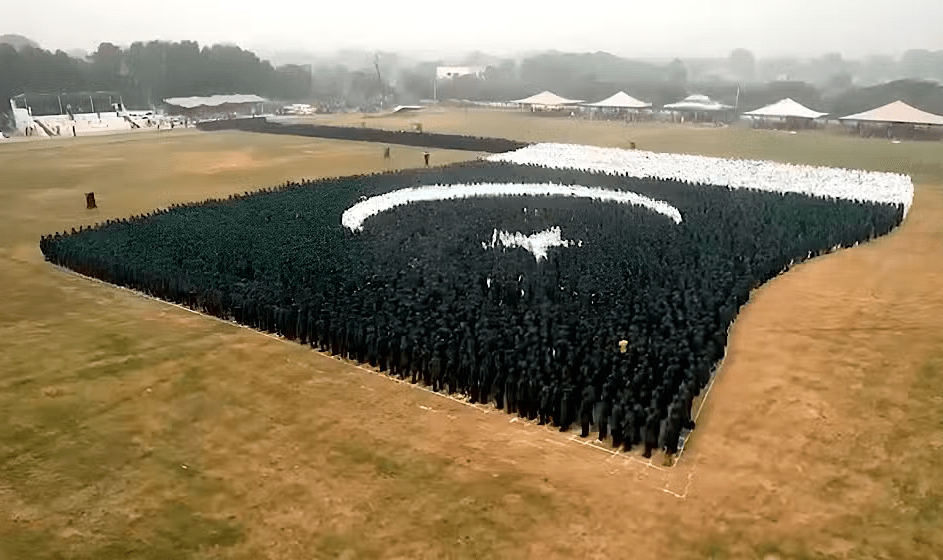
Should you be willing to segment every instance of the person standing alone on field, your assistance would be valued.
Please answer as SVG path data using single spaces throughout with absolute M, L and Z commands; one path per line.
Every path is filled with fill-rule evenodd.
M 423 152 L 424 162 L 425 162 L 425 166 L 429 166 L 430 153 L 428 152 Z

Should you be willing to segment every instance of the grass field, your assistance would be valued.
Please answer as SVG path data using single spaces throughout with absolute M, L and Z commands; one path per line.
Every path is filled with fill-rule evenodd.
M 393 162 L 383 162 L 381 146 L 269 135 L 192 132 L 4 143 L 0 155 L 0 559 L 43 558 L 109 559 L 404 558 L 943 558 L 943 315 L 943 144 L 890 143 L 813 133 L 793 135 L 761 131 L 642 126 L 530 117 L 516 113 L 448 111 L 436 114 L 366 119 L 368 124 L 400 129 L 419 119 L 428 131 L 624 146 L 634 140 L 641 149 L 753 157 L 906 172 L 918 183 L 914 207 L 901 229 L 873 243 L 813 260 L 760 288 L 735 324 L 726 360 L 681 463 L 666 471 L 574 443 L 567 436 L 417 390 L 294 345 L 54 269 L 42 261 L 37 242 L 41 234 L 180 202 L 240 192 L 294 178 L 339 175 L 421 164 L 421 150 L 393 147 Z M 478 154 L 433 152 L 433 164 L 473 158 Z M 100 210 L 85 211 L 83 192 L 95 191 Z

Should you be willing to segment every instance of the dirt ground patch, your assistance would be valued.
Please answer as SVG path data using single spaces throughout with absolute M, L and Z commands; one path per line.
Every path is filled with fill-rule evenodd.
M 451 111 L 424 123 L 424 129 L 523 139 L 555 139 L 616 146 L 634 140 L 643 148 L 898 170 L 913 174 L 918 184 L 914 208 L 900 230 L 875 242 L 807 262 L 758 290 L 735 324 L 726 361 L 681 464 L 667 471 L 569 441 L 570 436 L 446 399 L 288 343 L 58 270 L 43 262 L 37 245 L 39 234 L 180 202 L 240 192 L 294 178 L 352 174 L 421 163 L 421 150 L 395 149 L 393 163 L 383 161 L 378 146 L 268 135 L 182 131 L 162 136 L 8 143 L 0 147 L 0 286 L 0 341 L 0 558 L 765 558 L 940 558 L 943 545 L 943 243 L 943 145 L 877 142 L 819 134 L 793 135 L 730 129 L 687 131 L 679 127 L 637 127 L 500 113 Z M 245 156 L 252 165 L 194 173 Z M 87 214 L 82 193 L 94 190 L 101 209 Z M 436 153 L 439 162 L 472 158 L 475 154 Z M 190 170 L 173 166 L 174 157 L 189 158 Z
M 253 157 L 250 150 L 240 150 L 227 152 L 183 153 L 175 155 L 173 163 L 178 173 L 201 173 L 210 174 L 222 171 L 244 171 L 256 169 L 267 163 Z

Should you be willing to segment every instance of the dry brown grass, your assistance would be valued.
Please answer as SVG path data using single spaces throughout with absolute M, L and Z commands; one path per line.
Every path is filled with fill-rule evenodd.
M 183 201 L 238 192 L 292 178 L 347 174 L 385 168 L 380 146 L 238 133 L 192 133 L 17 143 L 0 145 L 0 341 L 0 558 L 604 558 L 940 558 L 943 545 L 943 313 L 943 145 L 893 144 L 824 135 L 781 135 L 766 132 L 645 127 L 534 118 L 514 114 L 452 111 L 420 118 L 426 131 L 463 130 L 476 134 L 623 145 L 636 140 L 640 148 L 744 156 L 906 171 L 919 182 L 914 208 L 904 226 L 886 238 L 801 265 L 758 291 L 734 326 L 728 357 L 690 448 L 678 466 L 663 471 L 569 442 L 565 436 L 416 390 L 293 345 L 54 269 L 42 261 L 36 242 L 42 233 Z M 394 147 L 394 165 L 419 164 L 422 151 Z M 83 192 L 94 190 L 101 208 L 94 215 L 84 210 Z M 468 154 L 436 153 L 434 162 L 467 158 Z

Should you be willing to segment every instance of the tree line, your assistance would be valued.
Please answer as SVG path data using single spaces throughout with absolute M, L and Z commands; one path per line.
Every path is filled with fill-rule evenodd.
M 195 41 L 170 42 L 151 41 L 133 43 L 125 49 L 110 43 L 101 43 L 96 51 L 83 59 L 73 58 L 61 50 L 53 52 L 29 45 L 21 45 L 18 49 L 8 44 L 0 44 L 0 99 L 4 100 L 3 109 L 7 109 L 5 101 L 13 96 L 25 93 L 52 93 L 91 91 L 107 91 L 119 94 L 128 108 L 148 108 L 168 97 L 241 93 L 286 100 L 307 99 L 311 96 L 311 72 L 308 66 L 288 65 L 276 67 L 247 50 L 231 45 L 201 46 Z
M 303 63 L 275 65 L 252 52 L 233 45 L 202 46 L 193 41 L 169 42 L 162 41 L 136 42 L 125 48 L 106 42 L 85 58 L 74 58 L 62 51 L 50 52 L 24 39 L 14 45 L 0 42 L 0 115 L 8 109 L 4 101 L 17 94 L 106 91 L 118 93 L 128 108 L 148 108 L 168 97 L 238 93 L 257 94 L 271 99 L 314 102 L 329 110 L 359 109 L 369 110 L 433 98 L 484 101 L 509 101 L 548 89 L 566 97 L 596 101 L 621 90 L 658 106 L 679 100 L 690 93 L 702 93 L 747 111 L 789 97 L 815 109 L 839 115 L 866 110 L 899 98 L 930 112 L 943 112 L 943 91 L 935 81 L 943 80 L 943 52 L 909 50 L 901 58 L 873 57 L 860 61 L 845 59 L 837 52 L 806 60 L 795 58 L 757 59 L 748 49 L 735 49 L 728 57 L 655 61 L 633 60 L 608 53 L 565 53 L 552 51 L 517 59 L 474 53 L 457 63 L 481 68 L 480 74 L 436 81 L 436 67 L 453 61 L 407 61 L 393 52 L 319 60 L 300 54 L 284 59 Z

